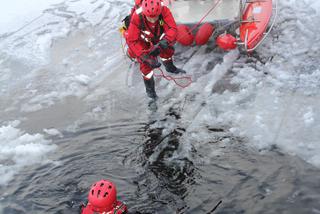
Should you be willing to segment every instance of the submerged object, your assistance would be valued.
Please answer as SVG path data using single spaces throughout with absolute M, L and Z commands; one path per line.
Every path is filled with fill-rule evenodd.
M 198 45 L 202 45 L 206 44 L 212 35 L 214 31 L 214 26 L 209 23 L 206 23 L 201 26 L 196 34 L 195 39 L 195 43 Z
M 229 50 L 235 49 L 237 46 L 237 39 L 233 36 L 230 34 L 223 34 L 219 36 L 218 36 L 216 40 L 216 44 L 221 48 L 224 50 L 228 51 Z
M 177 28 L 177 42 L 184 46 L 188 46 L 192 45 L 193 41 L 194 41 L 194 37 L 189 27 L 185 25 L 178 25 Z

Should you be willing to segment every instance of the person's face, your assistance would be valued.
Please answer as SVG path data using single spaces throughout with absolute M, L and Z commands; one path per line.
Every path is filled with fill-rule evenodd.
M 151 18 L 153 17 L 146 17 L 149 22 L 154 23 L 157 21 L 158 21 L 159 17 L 159 16 L 155 17 Z

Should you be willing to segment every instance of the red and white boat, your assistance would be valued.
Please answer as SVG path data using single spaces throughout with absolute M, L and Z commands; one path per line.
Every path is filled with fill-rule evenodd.
M 164 2 L 171 10 L 176 20 L 177 24 L 182 24 L 188 26 L 193 30 L 192 26 L 197 25 L 200 21 L 209 23 L 214 26 L 214 31 L 206 26 L 204 30 L 201 30 L 201 33 L 197 33 L 196 37 L 208 39 L 210 37 L 215 39 L 218 46 L 226 50 L 234 49 L 237 46 L 247 52 L 251 52 L 257 48 L 264 40 L 268 35 L 274 25 L 277 15 L 277 0 L 164 0 Z M 201 35 L 203 32 L 212 35 Z M 187 42 L 184 45 L 193 43 Z M 190 36 L 190 40 L 194 37 Z

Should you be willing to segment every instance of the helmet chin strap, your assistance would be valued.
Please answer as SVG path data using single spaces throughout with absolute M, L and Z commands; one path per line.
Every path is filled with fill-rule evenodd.
M 158 21 L 159 17 L 159 16 L 153 18 L 151 17 L 146 16 L 146 18 L 149 22 L 154 23 L 157 21 Z

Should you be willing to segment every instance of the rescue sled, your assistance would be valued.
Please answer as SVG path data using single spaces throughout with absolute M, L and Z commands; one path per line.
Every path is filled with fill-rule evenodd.
M 183 28 L 177 28 L 185 32 L 184 38 L 181 42 L 178 40 L 182 45 L 189 45 L 194 43 L 190 40 L 194 39 L 202 42 L 195 42 L 197 43 L 204 44 L 212 36 L 215 40 L 217 45 L 223 49 L 228 50 L 238 47 L 247 52 L 252 52 L 263 42 L 270 32 L 273 27 L 277 17 L 277 0 L 194 0 L 164 0 L 164 3 L 170 8 L 175 19 L 178 25 L 183 25 Z M 203 21 L 214 25 L 214 30 L 212 34 L 211 29 L 206 26 L 202 32 L 198 32 L 195 36 L 190 34 L 194 32 L 192 26 Z M 192 32 L 187 32 L 186 26 L 190 26 Z M 203 31 L 207 35 L 203 35 Z M 199 28 L 200 31 L 202 27 Z

